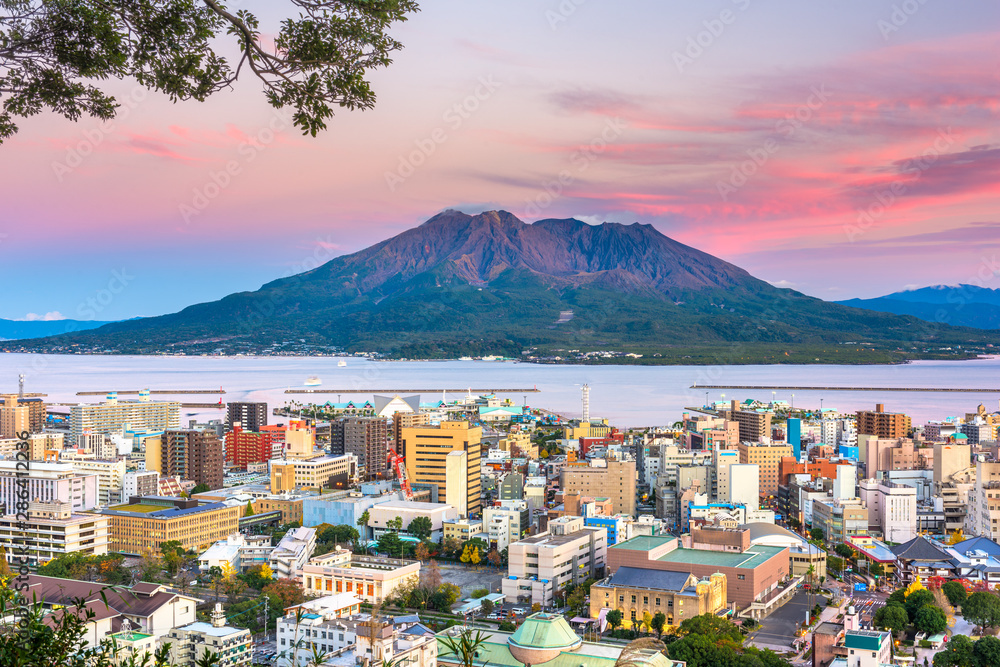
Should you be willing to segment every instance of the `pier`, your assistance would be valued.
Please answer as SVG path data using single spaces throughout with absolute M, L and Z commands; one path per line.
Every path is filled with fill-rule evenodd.
M 477 393 L 514 394 L 538 393 L 542 391 L 535 387 L 531 388 L 464 388 L 386 389 L 286 389 L 284 394 L 392 394 L 396 395 L 409 394 L 422 394 L 446 392 L 451 393 L 463 393 L 468 392 Z
M 822 392 L 835 391 L 880 392 L 917 392 L 940 393 L 1000 393 L 1000 388 L 944 388 L 922 387 L 868 387 L 846 386 L 781 386 L 775 385 L 771 386 L 761 385 L 695 385 L 690 386 L 691 389 L 703 389 L 707 390 L 716 389 L 756 390 L 767 391 L 818 391 Z
M 226 394 L 225 390 L 220 387 L 219 389 L 203 390 L 149 390 L 150 395 L 168 395 L 191 394 Z M 129 390 L 119 391 L 112 390 L 108 391 L 80 391 L 75 394 L 79 396 L 94 396 L 105 395 L 109 393 L 115 393 L 119 395 L 136 395 L 140 394 L 140 390 Z

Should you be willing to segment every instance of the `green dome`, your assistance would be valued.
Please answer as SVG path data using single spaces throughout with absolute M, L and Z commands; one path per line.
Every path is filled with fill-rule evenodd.
M 535 665 L 547 662 L 556 657 L 563 651 L 574 651 L 581 646 L 582 640 L 571 628 L 562 615 L 539 612 L 527 617 L 522 624 L 508 640 L 508 646 L 513 656 L 527 665 Z

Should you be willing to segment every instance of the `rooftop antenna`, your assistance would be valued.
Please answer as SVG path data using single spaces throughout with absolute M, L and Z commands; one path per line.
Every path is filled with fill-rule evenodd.
M 583 412 L 582 421 L 586 422 L 590 422 L 590 389 L 589 384 L 582 384 L 582 394 Z
M 18 392 L 19 399 L 24 399 L 24 384 L 25 376 L 23 373 L 19 375 L 19 394 Z

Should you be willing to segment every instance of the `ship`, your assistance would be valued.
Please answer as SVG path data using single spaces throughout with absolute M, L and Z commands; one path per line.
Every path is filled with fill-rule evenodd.
M 308 387 L 317 386 L 321 386 L 322 382 L 320 378 L 316 376 L 309 376 L 303 384 Z
M 345 367 L 347 366 L 347 362 L 343 360 L 339 360 L 337 364 L 338 367 Z

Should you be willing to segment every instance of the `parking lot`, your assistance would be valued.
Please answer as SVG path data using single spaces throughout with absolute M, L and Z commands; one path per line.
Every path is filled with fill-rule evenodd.
M 489 566 L 482 566 L 477 570 L 467 565 L 438 561 L 437 564 L 441 572 L 442 581 L 457 585 L 461 590 L 461 599 L 469 598 L 474 590 L 484 588 L 493 593 L 500 592 L 502 574 Z

